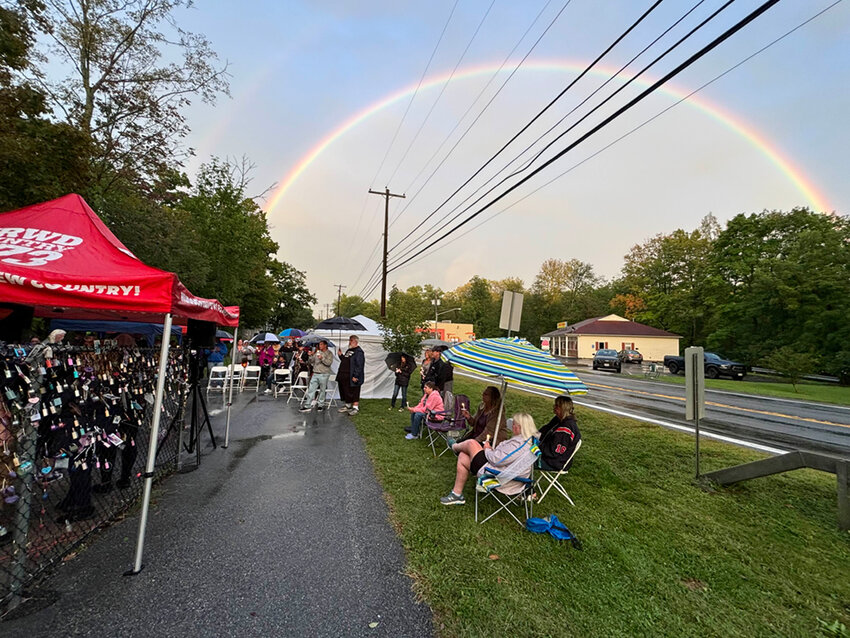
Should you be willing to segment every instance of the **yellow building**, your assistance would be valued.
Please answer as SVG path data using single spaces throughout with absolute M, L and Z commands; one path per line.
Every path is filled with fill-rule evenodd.
M 436 324 L 437 338 L 452 343 L 456 343 L 475 339 L 473 324 L 467 323 L 455 323 L 440 321 Z M 435 323 L 432 319 L 423 331 L 427 333 L 429 337 L 433 337 L 435 332 Z
M 575 361 L 592 359 L 596 351 L 607 348 L 616 350 L 633 349 L 639 351 L 643 356 L 644 361 L 661 362 L 665 355 L 678 355 L 680 336 L 660 329 L 626 319 L 615 314 L 588 319 L 571 325 L 559 324 L 558 329 L 541 336 L 541 348 L 556 356 L 565 358 Z

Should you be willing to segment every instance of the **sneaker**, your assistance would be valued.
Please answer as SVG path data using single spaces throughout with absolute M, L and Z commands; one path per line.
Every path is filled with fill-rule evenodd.
M 359 413 L 359 408 L 357 407 L 353 407 L 348 410 L 348 414 L 351 416 L 355 415 Z
M 312 406 L 305 406 L 299 409 L 300 412 L 305 413 L 312 411 Z
M 407 408 L 403 407 L 398 409 L 399 412 L 405 412 Z
M 463 495 L 457 495 L 453 492 L 450 492 L 447 496 L 441 497 L 440 502 L 444 505 L 465 505 L 465 499 Z
M 315 409 L 319 412 L 322 412 L 324 409 L 324 407 L 320 405 Z
M 411 433 L 409 433 L 405 435 L 405 439 L 408 440 L 412 440 L 417 438 L 416 436 Z
M 390 411 L 394 410 L 395 408 L 395 406 L 391 406 L 387 409 Z
M 264 389 L 264 394 L 269 395 L 267 394 L 271 394 L 271 390 L 270 389 L 266 389 L 265 391 Z
M 347 413 L 351 407 L 351 406 L 346 405 L 338 409 L 338 412 L 341 413 Z

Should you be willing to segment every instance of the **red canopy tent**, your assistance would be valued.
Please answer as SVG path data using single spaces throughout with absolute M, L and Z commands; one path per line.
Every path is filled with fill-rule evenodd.
M 0 214 L 0 301 L 34 307 L 35 316 L 102 320 L 163 321 L 163 335 L 169 335 L 173 316 L 181 322 L 191 319 L 238 327 L 239 307 L 223 307 L 217 300 L 193 296 L 174 274 L 145 265 L 123 245 L 79 195 L 71 194 L 55 200 Z M 169 346 L 169 339 L 162 338 L 149 448 L 146 466 L 144 492 L 133 573 L 141 571 L 145 531 L 148 513 Z M 228 430 L 230 408 L 228 403 Z
M 160 320 L 169 312 L 181 323 L 190 318 L 228 326 L 238 325 L 238 313 L 231 313 L 216 300 L 197 297 L 190 293 L 174 274 L 144 264 L 123 245 L 79 195 L 71 194 L 55 200 L 0 214 L 0 300 L 35 307 L 35 316 L 89 319 L 115 319 L 137 321 Z

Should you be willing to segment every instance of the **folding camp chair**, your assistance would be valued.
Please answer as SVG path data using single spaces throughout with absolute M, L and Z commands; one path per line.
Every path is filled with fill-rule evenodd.
M 294 383 L 291 384 L 290 389 L 290 394 L 287 400 L 287 403 L 294 398 L 298 399 L 302 403 L 306 397 L 306 393 L 308 388 L 309 375 L 307 371 L 301 371 L 298 375 Z
M 537 477 L 535 487 L 539 494 L 538 503 L 542 502 L 548 492 L 554 487 L 571 505 L 575 506 L 564 485 L 560 482 L 567 474 L 573 459 L 583 443 L 581 438 L 577 444 L 569 458 L 562 469 L 558 471 L 548 471 L 537 468 Z
M 289 386 L 291 386 L 291 370 L 287 368 L 279 368 L 272 371 L 273 376 L 272 383 L 273 397 L 276 399 L 278 395 L 289 391 Z
M 224 366 L 213 366 L 209 372 L 209 378 L 206 392 L 208 395 L 210 391 L 221 391 L 223 394 L 229 380 L 229 368 Z
M 441 456 L 451 449 L 448 438 L 458 438 L 467 428 L 466 421 L 463 415 L 463 409 L 468 410 L 470 406 L 470 400 L 467 395 L 454 395 L 452 408 L 436 413 L 429 413 L 425 421 L 426 428 L 428 432 L 429 444 L 435 457 Z M 438 455 L 436 451 L 438 441 L 442 441 L 446 445 Z M 442 420 L 436 420 L 433 416 L 441 416 Z
M 244 368 L 244 373 L 242 377 L 242 389 L 254 387 L 253 388 L 257 394 L 259 392 L 261 372 L 262 370 L 260 366 L 248 366 Z
M 485 466 L 482 474 L 477 477 L 475 493 L 475 521 L 479 522 L 479 503 L 489 498 L 496 502 L 498 506 L 490 515 L 480 521 L 481 525 L 502 511 L 510 515 L 520 526 L 524 526 L 524 521 L 533 516 L 534 494 L 534 465 L 540 453 L 536 439 L 530 438 L 519 448 L 515 450 L 509 456 L 516 454 L 521 455 L 513 463 L 501 469 L 495 467 Z M 521 520 L 511 508 L 521 508 L 526 517 Z

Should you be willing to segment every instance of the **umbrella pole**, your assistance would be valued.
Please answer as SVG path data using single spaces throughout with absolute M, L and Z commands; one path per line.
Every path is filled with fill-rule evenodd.
M 497 415 L 497 422 L 494 434 L 492 446 L 495 448 L 498 440 L 498 436 L 502 418 L 505 402 L 505 397 L 507 386 L 506 381 L 504 377 L 501 377 L 500 396 L 500 404 L 499 411 Z
M 154 469 L 163 399 L 165 380 L 169 353 L 172 315 L 168 312 L 165 316 L 158 371 L 152 424 L 150 433 L 148 454 L 145 472 L 142 476 L 145 481 L 135 558 L 133 568 L 124 575 L 135 575 L 141 572 L 146 526 L 149 510 L 150 500 L 154 475 Z
M 236 344 L 238 343 L 238 329 L 239 325 L 237 319 L 237 324 L 234 333 L 234 340 L 231 349 L 230 379 L 229 394 L 226 411 L 226 419 L 225 440 L 223 445 L 223 449 L 227 449 L 229 442 L 229 435 L 231 415 L 231 410 L 233 395 L 233 386 L 236 354 L 235 351 Z

